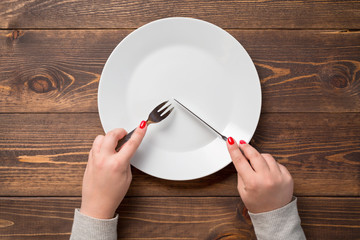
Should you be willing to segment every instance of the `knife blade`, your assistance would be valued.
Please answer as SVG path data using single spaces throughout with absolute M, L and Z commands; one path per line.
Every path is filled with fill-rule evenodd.
M 223 135 L 218 131 L 210 125 L 197 115 L 188 108 L 181 103 L 177 100 L 174 97 L 174 99 L 180 106 L 186 110 L 195 117 L 199 120 L 214 132 L 222 139 L 225 141 L 227 141 L 227 137 Z
M 197 115 L 188 108 L 181 103 L 177 100 L 174 98 L 173 98 L 177 103 L 191 114 L 199 120 L 213 131 L 222 139 L 226 142 L 228 138 L 227 137 L 223 135 L 207 123 Z M 247 160 L 250 166 L 253 168 L 251 163 L 250 160 Z M 243 155 L 245 155 L 243 151 L 242 151 L 240 147 L 239 149 Z

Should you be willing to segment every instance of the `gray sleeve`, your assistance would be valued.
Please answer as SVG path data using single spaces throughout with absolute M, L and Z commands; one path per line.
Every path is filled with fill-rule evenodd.
M 306 239 L 305 235 L 301 226 L 301 222 L 300 218 L 298 214 L 297 205 L 297 199 L 294 197 L 292 201 L 284 207 L 271 211 L 262 213 L 254 214 L 249 212 L 254 228 L 256 236 L 258 240 L 286 240 L 290 239 L 295 240 L 301 240 Z
M 74 218 L 70 240 L 87 240 L 91 239 L 96 240 L 117 240 L 117 229 L 118 215 L 111 219 L 98 219 L 87 216 L 81 213 L 79 209 L 75 209 Z

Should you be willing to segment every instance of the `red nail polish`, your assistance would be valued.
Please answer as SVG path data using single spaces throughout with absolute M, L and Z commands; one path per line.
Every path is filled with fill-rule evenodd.
M 139 127 L 142 129 L 145 128 L 146 124 L 146 121 L 143 121 L 141 122 Z
M 243 140 L 240 140 L 240 144 L 245 144 L 247 143 Z
M 232 145 L 234 144 L 234 139 L 232 137 L 228 137 L 228 139 L 227 139 L 229 144 Z

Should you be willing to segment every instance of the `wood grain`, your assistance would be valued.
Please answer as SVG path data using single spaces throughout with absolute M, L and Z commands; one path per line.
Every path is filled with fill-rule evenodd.
M 245 239 L 255 239 L 251 222 L 244 218 L 241 213 L 243 205 L 239 197 L 199 197 L 195 198 L 189 197 L 180 198 L 162 197 L 163 198 L 149 197 L 145 198 L 125 198 L 119 209 L 118 239 Z M 72 224 L 74 207 L 80 207 L 80 199 L 76 198 L 0 198 L 0 239 L 69 239 Z M 303 198 L 299 197 L 298 202 L 299 213 L 302 220 L 302 226 L 308 239 L 356 239 L 360 233 L 359 219 L 360 215 L 360 202 L 358 198 L 323 198 L 315 197 Z
M 103 134 L 97 113 L 79 113 L 77 114 L 0 114 L 0 183 L 0 195 L 5 196 L 80 196 L 82 176 L 93 139 L 99 134 Z M 261 152 L 267 152 L 273 154 L 278 161 L 286 166 L 294 177 L 296 195 L 317 196 L 360 196 L 359 184 L 360 174 L 360 113 L 270 113 L 261 115 L 260 122 L 252 142 Z M 224 169 L 205 178 L 183 182 L 162 180 L 147 175 L 135 169 L 132 185 L 129 192 L 129 196 L 237 196 L 236 185 L 236 175 L 234 167 L 230 165 Z M 238 140 L 242 136 L 233 136 Z
M 101 72 L 107 58 L 118 43 L 131 31 L 125 30 L 17 30 L 15 31 L 0 31 L 0 95 L 0 112 L 97 112 L 97 90 Z M 358 112 L 360 108 L 360 47 L 359 42 L 360 32 L 351 33 L 338 31 L 297 31 L 231 30 L 230 32 L 246 49 L 255 63 L 262 85 L 263 104 L 262 112 Z
M 360 29 L 360 1 L 283 1 L 279 0 L 263 1 L 243 1 L 239 0 L 229 1 L 208 1 L 204 0 L 170 1 L 163 0 L 149 1 L 144 0 L 130 1 L 104 1 L 98 0 L 89 2 L 85 0 L 78 1 L 52 0 L 43 1 L 39 0 L 31 1 L 20 0 L 16 1 L 8 0 L 1 2 L 0 23 L 0 28 L 136 28 L 144 24 L 157 19 L 176 16 L 181 17 L 191 17 L 206 20 L 225 28 L 310 28 L 314 29 L 323 28 L 341 28 Z
M 133 30 L 153 20 L 171 16 L 191 17 L 205 20 L 224 28 L 242 44 L 254 61 L 261 81 L 263 101 L 261 120 L 251 143 L 261 151 L 270 153 L 289 169 L 295 181 L 295 193 L 298 197 L 299 212 L 307 239 L 359 239 L 360 233 L 360 49 L 360 1 L 315 0 L 311 1 L 268 0 L 264 1 L 222 0 L 151 1 L 53 0 L 0 0 L 0 197 L 0 235 L 0 239 L 69 239 L 73 217 L 73 209 L 80 206 L 81 183 L 89 149 L 95 136 L 103 133 L 97 113 L 97 90 L 101 72 L 108 57 L 117 44 Z M 179 182 L 157 179 L 133 168 L 133 181 L 126 198 L 118 210 L 120 215 L 118 229 L 119 239 L 256 239 L 251 224 L 241 214 L 243 206 L 236 189 L 237 179 L 235 168 L 231 165 L 207 177 L 191 181 Z

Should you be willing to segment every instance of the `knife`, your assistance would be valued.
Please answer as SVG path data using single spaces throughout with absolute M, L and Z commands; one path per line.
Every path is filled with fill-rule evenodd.
M 227 137 L 223 135 L 215 129 L 202 119 L 193 112 L 188 108 L 181 103 L 177 100 L 174 98 L 173 98 L 178 104 L 190 113 L 199 120 L 212 130 L 222 139 L 226 142 L 228 138 Z M 252 167 L 252 166 L 249 160 L 248 161 L 249 163 L 251 167 Z M 239 148 L 242 153 L 244 154 L 242 150 Z
M 222 139 L 226 142 L 227 141 L 227 137 L 223 135 L 207 123 L 193 112 L 188 108 L 184 106 L 184 105 L 174 98 L 175 101 L 182 107 L 186 110 L 203 123 L 212 130 Z M 243 217 L 249 220 L 250 220 L 250 217 L 248 213 L 248 210 L 245 205 L 242 210 L 242 213 Z M 252 168 L 253 168 L 249 160 L 248 161 L 248 162 Z M 243 153 L 241 149 L 239 147 L 239 150 Z
M 223 135 L 215 129 L 202 119 L 193 112 L 188 108 L 181 103 L 179 101 L 174 98 L 175 101 L 182 107 L 190 113 L 204 124 L 213 131 L 222 139 L 225 141 L 227 141 L 228 138 L 227 137 Z

